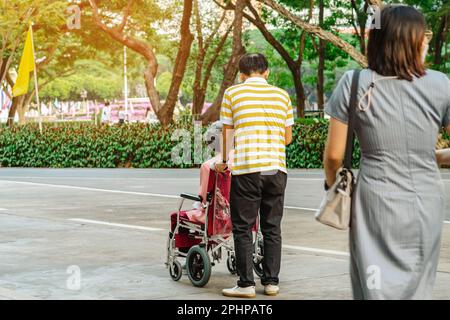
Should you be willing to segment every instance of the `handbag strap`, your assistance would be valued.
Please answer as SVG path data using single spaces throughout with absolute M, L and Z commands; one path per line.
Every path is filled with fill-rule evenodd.
M 360 74 L 360 70 L 355 70 L 353 76 L 351 88 L 350 102 L 349 109 L 348 132 L 347 136 L 346 149 L 344 161 L 344 168 L 348 169 L 352 169 L 353 151 L 354 147 L 355 133 L 356 115 L 358 91 Z

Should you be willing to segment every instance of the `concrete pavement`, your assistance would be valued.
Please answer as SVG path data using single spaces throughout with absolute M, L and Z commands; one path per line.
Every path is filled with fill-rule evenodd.
M 177 195 L 182 192 L 197 192 L 199 170 L 63 169 L 11 169 L 1 168 L 0 173 L 0 266 L 0 299 L 223 299 L 219 291 L 224 287 L 234 285 L 235 277 L 229 274 L 224 261 L 214 267 L 210 282 L 205 288 L 194 288 L 185 275 L 180 282 L 172 282 L 164 265 L 169 213 L 176 209 L 178 201 Z M 282 293 L 276 298 L 283 299 L 351 299 L 351 294 L 348 272 L 347 234 L 319 225 L 313 218 L 313 211 L 321 201 L 323 174 L 319 171 L 291 170 L 287 192 L 285 216 L 283 223 L 283 260 L 281 278 Z M 435 291 L 435 299 L 450 299 L 450 224 L 445 224 L 438 278 Z M 443 171 L 445 186 L 450 190 L 450 171 Z M 449 204 L 445 219 L 450 220 Z

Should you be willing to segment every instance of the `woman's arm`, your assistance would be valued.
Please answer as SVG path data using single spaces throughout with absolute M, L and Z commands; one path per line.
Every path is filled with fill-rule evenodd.
M 450 149 L 441 149 L 443 150 L 438 150 L 436 151 L 436 155 L 437 161 L 439 166 L 444 165 L 450 165 Z M 449 134 L 450 134 L 450 127 L 449 125 L 446 129 Z
M 342 166 L 345 153 L 348 128 L 347 124 L 345 124 L 333 118 L 330 121 L 328 137 L 325 150 L 324 159 L 324 165 L 326 177 L 327 184 L 330 188 L 334 184 L 336 180 L 336 176 L 338 169 Z

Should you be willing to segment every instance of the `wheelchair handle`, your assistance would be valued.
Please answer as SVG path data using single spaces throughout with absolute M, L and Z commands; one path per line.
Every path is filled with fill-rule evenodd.
M 203 200 L 202 196 L 198 195 L 189 194 L 187 193 L 183 193 L 179 195 L 181 196 L 180 197 L 185 199 L 195 201 L 202 202 Z

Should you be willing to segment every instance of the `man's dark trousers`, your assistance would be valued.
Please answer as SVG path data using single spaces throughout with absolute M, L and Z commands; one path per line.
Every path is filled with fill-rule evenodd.
M 256 222 L 259 210 L 261 230 L 264 238 L 264 255 L 263 266 L 264 276 L 261 280 L 263 285 L 278 285 L 279 281 L 278 275 L 280 271 L 282 238 L 281 237 L 281 222 L 283 213 L 284 201 L 284 196 L 287 180 L 287 174 L 281 171 L 273 172 L 262 172 L 239 175 L 232 176 L 231 187 L 230 202 L 236 257 L 237 270 L 240 277 L 237 285 L 241 287 L 255 286 L 253 271 L 253 244 L 252 229 Z

